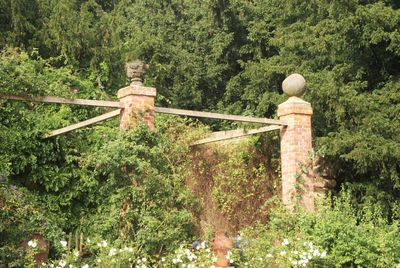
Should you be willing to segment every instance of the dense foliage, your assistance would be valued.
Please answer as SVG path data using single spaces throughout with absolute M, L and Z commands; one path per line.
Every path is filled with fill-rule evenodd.
M 273 209 L 270 221 L 267 225 L 254 226 L 245 230 L 238 240 L 239 246 L 234 255 L 233 259 L 242 267 L 275 267 L 276 263 L 280 267 L 396 267 L 399 263 L 400 242 L 396 238 L 400 231 L 399 220 L 389 224 L 380 206 L 366 208 L 360 210 L 352 204 L 351 191 L 343 190 L 340 195 L 327 204 L 319 207 L 319 211 L 314 214 L 305 213 L 300 209 L 291 214 L 279 208 Z
M 224 111 L 233 113 L 273 117 L 278 104 L 284 100 L 280 85 L 285 76 L 293 72 L 303 73 L 308 82 L 308 92 L 305 97 L 314 107 L 314 131 L 317 142 L 340 183 L 345 181 L 364 184 L 357 189 L 362 193 L 380 200 L 383 195 L 386 203 L 393 203 L 398 198 L 400 145 L 396 131 L 399 126 L 399 110 L 400 14 L 398 1 L 391 0 L 347 1 L 243 1 L 235 0 L 185 1 L 181 0 L 165 1 L 126 0 L 104 1 L 54 1 L 2 0 L 1 5 L 1 26 L 0 47 L 15 46 L 28 51 L 35 51 L 45 58 L 51 57 L 53 66 L 72 66 L 75 73 L 93 83 L 98 88 L 113 95 L 124 82 L 122 66 L 127 59 L 141 58 L 150 63 L 151 68 L 146 78 L 147 84 L 158 87 L 158 103 L 177 107 Z M 28 89 L 32 94 L 35 87 Z
M 302 73 L 308 81 L 308 89 L 304 98 L 314 106 L 313 126 L 316 148 L 340 186 L 344 185 L 352 191 L 351 202 L 356 214 L 341 214 L 342 202 L 331 204 L 333 211 L 324 210 L 321 230 L 328 233 L 336 224 L 345 230 L 357 229 L 358 237 L 351 252 L 344 252 L 343 247 L 351 242 L 348 235 L 341 245 L 314 231 L 318 216 L 305 216 L 310 228 L 303 231 L 329 252 L 337 251 L 337 256 L 357 251 L 364 240 L 370 251 L 360 252 L 360 261 L 326 258 L 329 264 L 376 266 L 392 265 L 399 256 L 383 253 L 375 244 L 375 240 L 398 250 L 398 245 L 391 239 L 394 233 L 398 234 L 397 221 L 400 217 L 400 75 L 400 5 L 398 0 L 301 1 L 259 0 L 213 0 L 203 1 L 181 0 L 0 0 L 0 94 L 51 95 L 75 98 L 114 99 L 118 89 L 126 84 L 123 64 L 130 59 L 142 58 L 151 66 L 144 83 L 158 88 L 157 101 L 159 105 L 275 118 L 277 105 L 285 100 L 280 84 L 289 73 Z M 114 121 L 55 138 L 42 139 L 47 132 L 103 113 L 104 109 L 7 101 L 0 99 L 0 238 L 0 259 L 7 262 L 15 257 L 14 251 L 29 232 L 45 234 L 52 244 L 50 255 L 55 256 L 62 252 L 58 242 L 61 236 L 74 232 L 115 241 L 121 248 L 127 241 L 142 254 L 152 254 L 172 249 L 178 241 L 192 236 L 197 202 L 184 185 L 183 178 L 189 165 L 186 158 L 188 139 L 202 131 L 188 129 L 187 122 L 175 122 L 163 117 L 159 119 L 156 133 L 139 128 L 130 132 L 119 132 Z M 235 211 L 243 205 L 235 194 L 243 194 L 247 208 L 262 182 L 256 177 L 272 173 L 265 169 L 276 168 L 276 151 L 265 165 L 242 155 L 242 151 L 231 154 L 232 158 L 219 166 L 213 191 L 216 200 L 225 211 Z M 379 224 L 361 213 L 367 209 L 375 210 L 372 215 L 379 215 Z M 208 122 L 214 130 L 231 127 L 224 123 Z M 273 138 L 254 143 L 258 147 L 277 142 Z M 350 217 L 353 221 L 340 224 L 340 217 Z M 246 176 L 253 178 L 251 187 L 246 188 Z M 367 236 L 373 230 L 379 230 L 376 239 Z M 247 171 L 241 168 L 249 164 L 253 170 Z M 271 228 L 268 232 L 274 234 L 280 230 Z M 386 256 L 387 263 L 376 255 Z M 295 220 L 286 214 L 284 220 Z

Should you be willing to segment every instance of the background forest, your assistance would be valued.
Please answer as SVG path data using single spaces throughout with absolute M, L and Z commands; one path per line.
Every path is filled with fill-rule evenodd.
M 270 213 L 261 215 L 241 230 L 240 240 L 245 241 L 233 255 L 237 267 L 299 266 L 322 267 L 396 267 L 400 262 L 399 222 L 400 218 L 400 56 L 400 2 L 396 0 L 252 0 L 164 0 L 0 0 L 0 94 L 5 94 L 100 99 L 116 99 L 116 91 L 127 84 L 123 63 L 140 58 L 150 65 L 144 83 L 157 88 L 157 106 L 275 118 L 278 104 L 285 101 L 280 84 L 287 75 L 296 72 L 305 76 L 308 88 L 304 97 L 314 108 L 313 125 L 315 149 L 324 159 L 324 164 L 337 182 L 337 193 L 314 216 L 299 211 L 291 214 L 277 207 Z M 161 116 L 157 117 L 157 131 L 151 132 L 140 126 L 131 131 L 120 131 L 114 121 L 50 139 L 41 138 L 50 131 L 97 115 L 105 109 L 6 101 L 0 100 L 0 267 L 22 267 L 32 265 L 32 251 L 21 248 L 20 243 L 34 234 L 42 234 L 50 243 L 50 257 L 60 268 L 63 261 L 76 266 L 129 267 L 134 264 L 152 267 L 183 267 L 195 259 L 178 251 L 191 246 L 181 243 L 203 238 L 196 230 L 200 202 L 186 186 L 191 164 L 189 142 L 206 131 L 205 125 L 214 130 L 236 127 L 222 122 L 198 122 Z M 231 156 L 239 166 L 226 164 L 225 177 L 238 177 L 246 181 L 246 170 L 256 149 L 267 155 L 268 163 L 258 164 L 252 176 L 265 172 L 279 178 L 278 143 L 275 135 L 253 139 Z M 239 187 L 219 192 L 221 206 L 231 219 L 235 218 L 231 208 L 246 196 Z M 82 233 L 90 255 L 74 257 L 75 236 Z M 195 248 L 198 267 L 212 264 L 205 247 Z M 302 258 L 297 252 L 305 251 L 310 250 L 311 258 Z M 121 250 L 117 258 L 112 254 L 114 247 Z M 62 248 L 64 239 L 69 248 Z

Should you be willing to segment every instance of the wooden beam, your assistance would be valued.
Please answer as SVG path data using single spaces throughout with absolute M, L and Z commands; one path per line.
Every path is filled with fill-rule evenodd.
M 119 102 L 117 101 L 91 100 L 87 99 L 70 99 L 58 97 L 49 96 L 39 97 L 15 96 L 16 95 L 0 95 L 0 99 L 18 100 L 34 102 L 54 103 L 61 104 L 84 105 L 92 106 L 105 107 L 122 108 Z
M 199 145 L 204 144 L 220 141 L 237 138 L 248 136 L 250 135 L 262 133 L 274 130 L 280 129 L 282 127 L 280 126 L 266 126 L 268 127 L 263 127 L 261 128 L 248 130 L 240 129 L 227 131 L 223 131 L 215 132 L 211 133 L 212 136 L 207 138 L 196 141 L 191 144 L 191 146 Z
M 284 122 L 279 120 L 263 118 L 254 117 L 246 116 L 231 115 L 216 113 L 187 110 L 169 108 L 155 107 L 155 112 L 160 113 L 178 115 L 182 115 L 186 116 L 206 118 L 217 119 L 236 121 L 256 123 L 276 125 L 284 126 L 288 125 Z
M 103 121 L 116 116 L 120 115 L 120 109 L 118 109 L 111 112 L 92 118 L 75 124 L 59 129 L 53 131 L 47 135 L 46 134 L 45 138 L 49 138 L 55 136 L 68 132 L 99 122 Z

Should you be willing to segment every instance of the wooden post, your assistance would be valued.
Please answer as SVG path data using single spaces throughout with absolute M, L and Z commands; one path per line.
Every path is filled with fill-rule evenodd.
M 147 65 L 140 61 L 135 61 L 126 64 L 128 77 L 132 80 L 130 85 L 119 90 L 117 95 L 120 101 L 121 110 L 120 121 L 120 128 L 124 129 L 128 129 L 134 126 L 139 120 L 143 120 L 146 125 L 151 129 L 154 129 L 154 99 L 156 95 L 156 89 L 151 87 L 144 87 L 142 83 L 142 76 L 147 68 Z
M 280 133 L 281 139 L 282 184 L 282 194 L 283 202 L 288 209 L 292 210 L 294 206 L 297 202 L 308 211 L 314 211 L 314 179 L 312 163 L 312 159 L 310 159 L 310 154 L 313 150 L 312 143 L 311 118 L 313 112 L 310 104 L 299 97 L 305 92 L 306 80 L 300 74 L 293 74 L 286 78 L 283 83 L 283 90 L 290 98 L 286 101 L 278 106 L 278 113 L 279 119 L 285 122 L 287 126 L 282 128 Z

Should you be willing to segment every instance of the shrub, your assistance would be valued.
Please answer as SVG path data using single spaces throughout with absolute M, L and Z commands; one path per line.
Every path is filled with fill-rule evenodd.
M 318 212 L 311 214 L 298 209 L 292 213 L 279 206 L 271 211 L 270 222 L 266 225 L 259 225 L 245 229 L 240 249 L 236 251 L 236 261 L 240 267 L 272 267 L 276 265 L 280 267 L 394 267 L 400 263 L 400 242 L 397 238 L 400 233 L 399 221 L 390 221 L 374 207 L 361 213 L 355 209 L 351 199 L 351 192 L 344 189 L 339 197 L 335 197 L 327 204 L 320 206 Z

